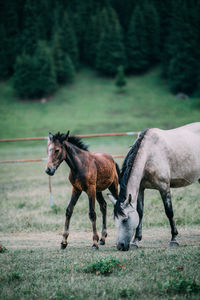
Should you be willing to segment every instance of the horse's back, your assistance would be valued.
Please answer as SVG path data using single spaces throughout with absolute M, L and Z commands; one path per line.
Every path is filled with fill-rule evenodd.
M 167 130 L 163 130 L 155 128 L 149 129 L 147 143 L 146 148 L 148 153 L 150 153 L 149 157 L 151 169 L 155 169 L 157 173 L 162 172 L 166 176 L 170 177 L 172 183 L 171 185 L 175 187 L 186 185 L 196 181 L 200 178 L 200 122 L 197 122 L 180 127 L 175 129 Z
M 115 162 L 113 158 L 110 154 L 101 152 L 93 152 L 92 155 L 94 159 L 97 171 L 97 182 L 96 180 L 97 191 L 101 191 L 106 189 L 107 188 L 112 184 L 114 180 L 118 180 L 118 178 L 116 166 Z
M 187 131 L 192 132 L 200 135 L 200 122 L 196 122 L 194 123 L 186 124 L 186 125 L 173 129 L 169 130 L 172 131 L 184 131 L 182 132 Z
M 173 129 L 168 130 L 164 130 L 156 128 L 153 128 L 149 130 L 149 135 L 152 140 L 155 144 L 159 144 L 160 147 L 163 146 L 167 148 L 169 150 L 178 154 L 180 151 L 180 155 L 185 150 L 192 153 L 195 152 L 200 153 L 200 122 L 195 122 L 197 123 L 192 123 L 184 126 Z

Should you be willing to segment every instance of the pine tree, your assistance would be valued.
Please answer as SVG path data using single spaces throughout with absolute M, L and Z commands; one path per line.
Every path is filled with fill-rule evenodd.
M 126 66 L 126 61 L 125 50 L 124 48 L 122 30 L 120 24 L 119 24 L 117 16 L 113 9 L 109 7 L 102 10 L 102 21 L 103 19 L 99 42 L 97 48 L 96 66 L 97 70 L 104 74 L 109 75 L 113 75 L 117 73 L 117 68 L 121 65 Z
M 28 54 L 33 55 L 37 47 L 37 43 L 39 39 L 39 30 L 37 20 L 38 20 L 37 15 L 37 9 L 36 2 L 33 0 L 27 0 L 25 4 L 24 11 L 24 20 L 22 36 L 22 43 L 23 51 L 27 53 Z
M 75 73 L 75 69 L 71 59 L 68 54 L 63 51 L 61 47 L 60 41 L 60 37 L 59 33 L 57 33 L 54 38 L 53 49 L 53 56 L 55 68 L 56 75 L 57 81 L 60 85 L 61 84 L 68 82 L 72 82 L 74 79 Z
M 36 9 L 37 19 L 37 26 L 39 34 L 39 39 L 42 40 L 50 40 L 52 33 L 52 27 L 53 15 L 51 10 L 52 8 L 51 1 L 47 0 L 39 0 L 41 1 L 37 1 Z
M 56 86 L 56 79 L 53 61 L 50 51 L 44 42 L 39 42 L 34 55 L 30 55 L 23 52 L 17 59 L 15 66 L 15 70 L 13 80 L 15 89 L 18 96 L 24 98 L 40 98 L 46 96 L 50 94 L 55 90 Z
M 77 43 L 76 36 L 69 18 L 67 12 L 65 12 L 63 18 L 61 25 L 60 32 L 60 43 L 62 50 L 67 56 L 67 53 L 70 57 L 75 67 L 77 68 L 79 64 L 79 56 Z
M 2 22 L 0 25 L 0 58 L 0 79 L 6 79 L 9 75 L 9 61 L 7 59 L 7 54 L 6 39 L 6 35 L 4 25 Z
M 146 1 L 143 2 L 143 10 L 146 26 L 146 34 L 148 43 L 148 55 L 150 64 L 153 65 L 160 60 L 160 21 L 158 13 L 154 4 L 146 0 Z
M 198 62 L 197 53 L 198 45 L 198 41 L 197 18 L 195 22 L 194 19 L 196 9 L 196 5 L 192 6 L 191 7 L 191 3 L 183 2 L 177 2 L 179 11 L 176 6 L 174 11 L 173 20 L 170 36 L 170 43 L 168 43 L 168 71 L 167 76 L 169 83 L 171 89 L 174 93 L 181 92 L 188 94 L 192 94 L 197 87 L 198 81 L 198 72 L 197 68 Z
M 67 83 L 71 83 L 74 82 L 75 76 L 75 69 L 72 61 L 69 55 L 66 55 L 65 58 L 64 63 L 66 75 L 66 81 Z
M 128 26 L 134 9 L 136 4 L 139 1 L 137 0 L 111 0 L 111 4 L 112 6 L 115 10 L 117 12 L 120 23 L 126 32 L 128 30 Z
M 118 87 L 120 92 L 122 92 L 124 87 L 126 86 L 126 81 L 125 77 L 124 70 L 123 66 L 119 66 L 118 69 L 118 71 L 116 77 L 115 83 L 117 87 Z
M 90 65 L 90 66 L 94 67 L 96 66 L 96 62 L 97 48 L 100 37 L 102 21 L 100 12 L 99 14 L 98 12 L 96 15 L 92 16 L 88 24 L 85 35 L 84 42 L 84 61 Z
M 158 15 L 154 6 L 146 1 L 142 4 L 139 4 L 135 7 L 130 23 L 127 35 L 126 42 L 126 46 L 128 61 L 128 69 L 136 73 L 145 71 L 159 59 L 159 40 L 160 36 L 159 27 L 159 20 Z
M 146 26 L 144 16 L 140 5 L 137 5 L 133 13 L 130 23 L 127 36 L 126 42 L 126 46 L 128 62 L 128 69 L 134 72 L 138 72 L 146 70 L 149 66 L 148 53 L 148 43 L 146 33 Z
M 16 57 L 19 53 L 20 49 L 19 32 L 19 22 L 17 12 L 17 4 L 15 0 L 11 0 L 9 1 L 5 1 L 4 6 L 4 14 L 2 22 L 1 32 L 3 35 L 3 41 L 0 42 L 5 44 L 1 46 L 4 47 L 3 53 L 6 54 L 4 58 L 7 61 L 4 61 L 4 70 L 7 74 L 7 76 L 8 76 L 12 75 L 13 71 L 13 66 L 15 62 L 16 58 Z M 7 66 L 7 71 L 5 70 L 5 66 Z

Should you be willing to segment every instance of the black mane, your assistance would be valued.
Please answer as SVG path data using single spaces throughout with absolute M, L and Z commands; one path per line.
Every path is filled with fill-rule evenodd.
M 81 149 L 86 151 L 90 151 L 88 149 L 88 145 L 84 144 L 82 140 L 80 140 L 82 139 L 75 136 L 69 136 L 67 141 L 72 144 Z M 57 133 L 53 136 L 53 141 L 57 140 L 62 143 L 63 142 L 63 138 L 65 134 L 59 132 Z
M 144 137 L 148 130 L 147 128 L 146 130 L 142 131 L 136 141 L 133 145 L 125 158 L 123 163 L 122 168 L 120 175 L 120 190 L 119 197 L 114 208 L 114 214 L 117 218 L 118 215 L 124 215 L 120 204 L 126 200 L 126 193 L 127 185 L 131 172 L 132 168 L 142 141 Z

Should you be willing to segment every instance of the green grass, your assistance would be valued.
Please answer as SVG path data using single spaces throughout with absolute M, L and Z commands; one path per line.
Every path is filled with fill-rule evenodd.
M 144 241 L 139 251 L 118 252 L 115 247 L 113 212 L 112 204 L 108 202 L 108 243 L 97 252 L 91 252 L 92 239 L 91 224 L 88 215 L 88 200 L 85 194 L 81 194 L 70 223 L 69 247 L 64 251 L 58 250 L 64 223 L 66 206 L 71 194 L 71 186 L 67 178 L 69 168 L 63 162 L 52 179 L 53 193 L 55 204 L 51 209 L 49 205 L 48 176 L 44 173 L 45 163 L 28 163 L 24 164 L 0 164 L 0 237 L 1 241 L 0 250 L 0 299 L 135 299 L 170 299 L 199 298 L 200 265 L 199 256 L 199 226 L 200 222 L 199 211 L 199 184 L 179 189 L 172 190 L 175 220 L 180 230 L 180 249 L 167 249 L 170 236 L 170 229 L 159 193 L 154 191 L 145 191 L 144 232 Z M 159 69 L 156 69 L 143 76 L 129 78 L 126 93 L 118 94 L 113 80 L 97 77 L 94 73 L 87 70 L 79 73 L 74 85 L 62 87 L 47 103 L 22 101 L 16 98 L 9 82 L 0 84 L 0 138 L 39 136 L 47 136 L 48 132 L 65 131 L 69 129 L 75 134 L 141 130 L 147 127 L 171 128 L 200 120 L 199 99 L 179 100 L 168 92 L 165 83 L 159 78 Z M 28 142 L 0 144 L 0 160 L 11 159 L 37 158 L 46 156 L 46 140 L 36 142 Z M 134 137 L 123 137 L 84 139 L 90 146 L 91 151 L 104 151 L 113 154 L 126 154 L 133 143 Z M 101 214 L 97 204 L 97 229 L 101 232 Z M 96 266 L 98 272 L 90 273 L 84 271 L 92 266 Z M 104 270 L 112 270 L 108 276 L 101 275 Z M 46 242 L 52 238 L 51 246 Z M 163 241 L 163 233 L 168 232 Z M 19 241 L 21 234 L 25 240 Z M 116 160 L 121 165 L 122 159 Z M 184 233 L 188 233 L 185 238 Z M 35 235 L 38 240 L 34 240 Z
M 188 249 L 184 248 L 174 249 L 148 249 L 135 251 L 123 252 L 123 253 L 116 251 L 114 247 L 109 247 L 97 252 L 90 251 L 86 248 L 70 248 L 66 251 L 42 248 L 38 249 L 10 250 L 0 255 L 1 268 L 0 271 L 0 299 L 106 299 L 184 299 L 189 297 L 189 299 L 199 299 L 200 275 L 199 269 L 197 266 L 200 262 L 199 255 L 200 247 L 195 247 Z M 111 256 L 114 267 L 107 277 L 98 273 L 100 272 L 85 273 L 85 269 L 102 261 L 110 262 Z M 115 262 L 120 262 L 122 267 L 116 267 Z
M 126 92 L 125 94 L 118 94 L 113 80 L 97 77 L 95 73 L 91 71 L 82 71 L 77 75 L 75 84 L 60 89 L 48 102 L 44 103 L 37 101 L 28 102 L 19 100 L 14 97 L 14 92 L 10 84 L 0 84 L 0 107 L 1 113 L 0 126 L 1 130 L 0 135 L 1 138 L 8 138 L 36 136 L 47 136 L 49 131 L 65 131 L 70 129 L 73 134 L 82 133 L 90 133 L 141 130 L 148 127 L 172 128 L 187 123 L 200 120 L 199 99 L 193 98 L 186 100 L 181 100 L 170 94 L 165 83 L 159 76 L 160 70 L 156 69 L 142 76 L 128 78 Z

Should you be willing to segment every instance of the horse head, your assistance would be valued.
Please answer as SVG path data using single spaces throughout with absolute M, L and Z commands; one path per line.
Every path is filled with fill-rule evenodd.
M 121 202 L 120 201 L 115 199 L 112 195 L 108 194 L 109 198 L 114 205 L 115 224 L 117 232 L 117 242 L 116 240 L 117 248 L 118 250 L 127 251 L 129 250 L 131 240 L 133 236 L 134 232 L 137 227 L 139 223 L 139 217 L 137 211 L 132 202 L 132 199 L 130 193 L 127 201 Z
M 54 135 L 51 133 L 49 133 L 47 149 L 48 158 L 47 159 L 46 169 L 45 171 L 48 175 L 53 176 L 56 170 L 65 158 L 65 152 L 64 141 L 66 141 L 68 140 L 69 132 L 69 130 L 66 134 L 62 134 L 58 133 L 55 135 Z

